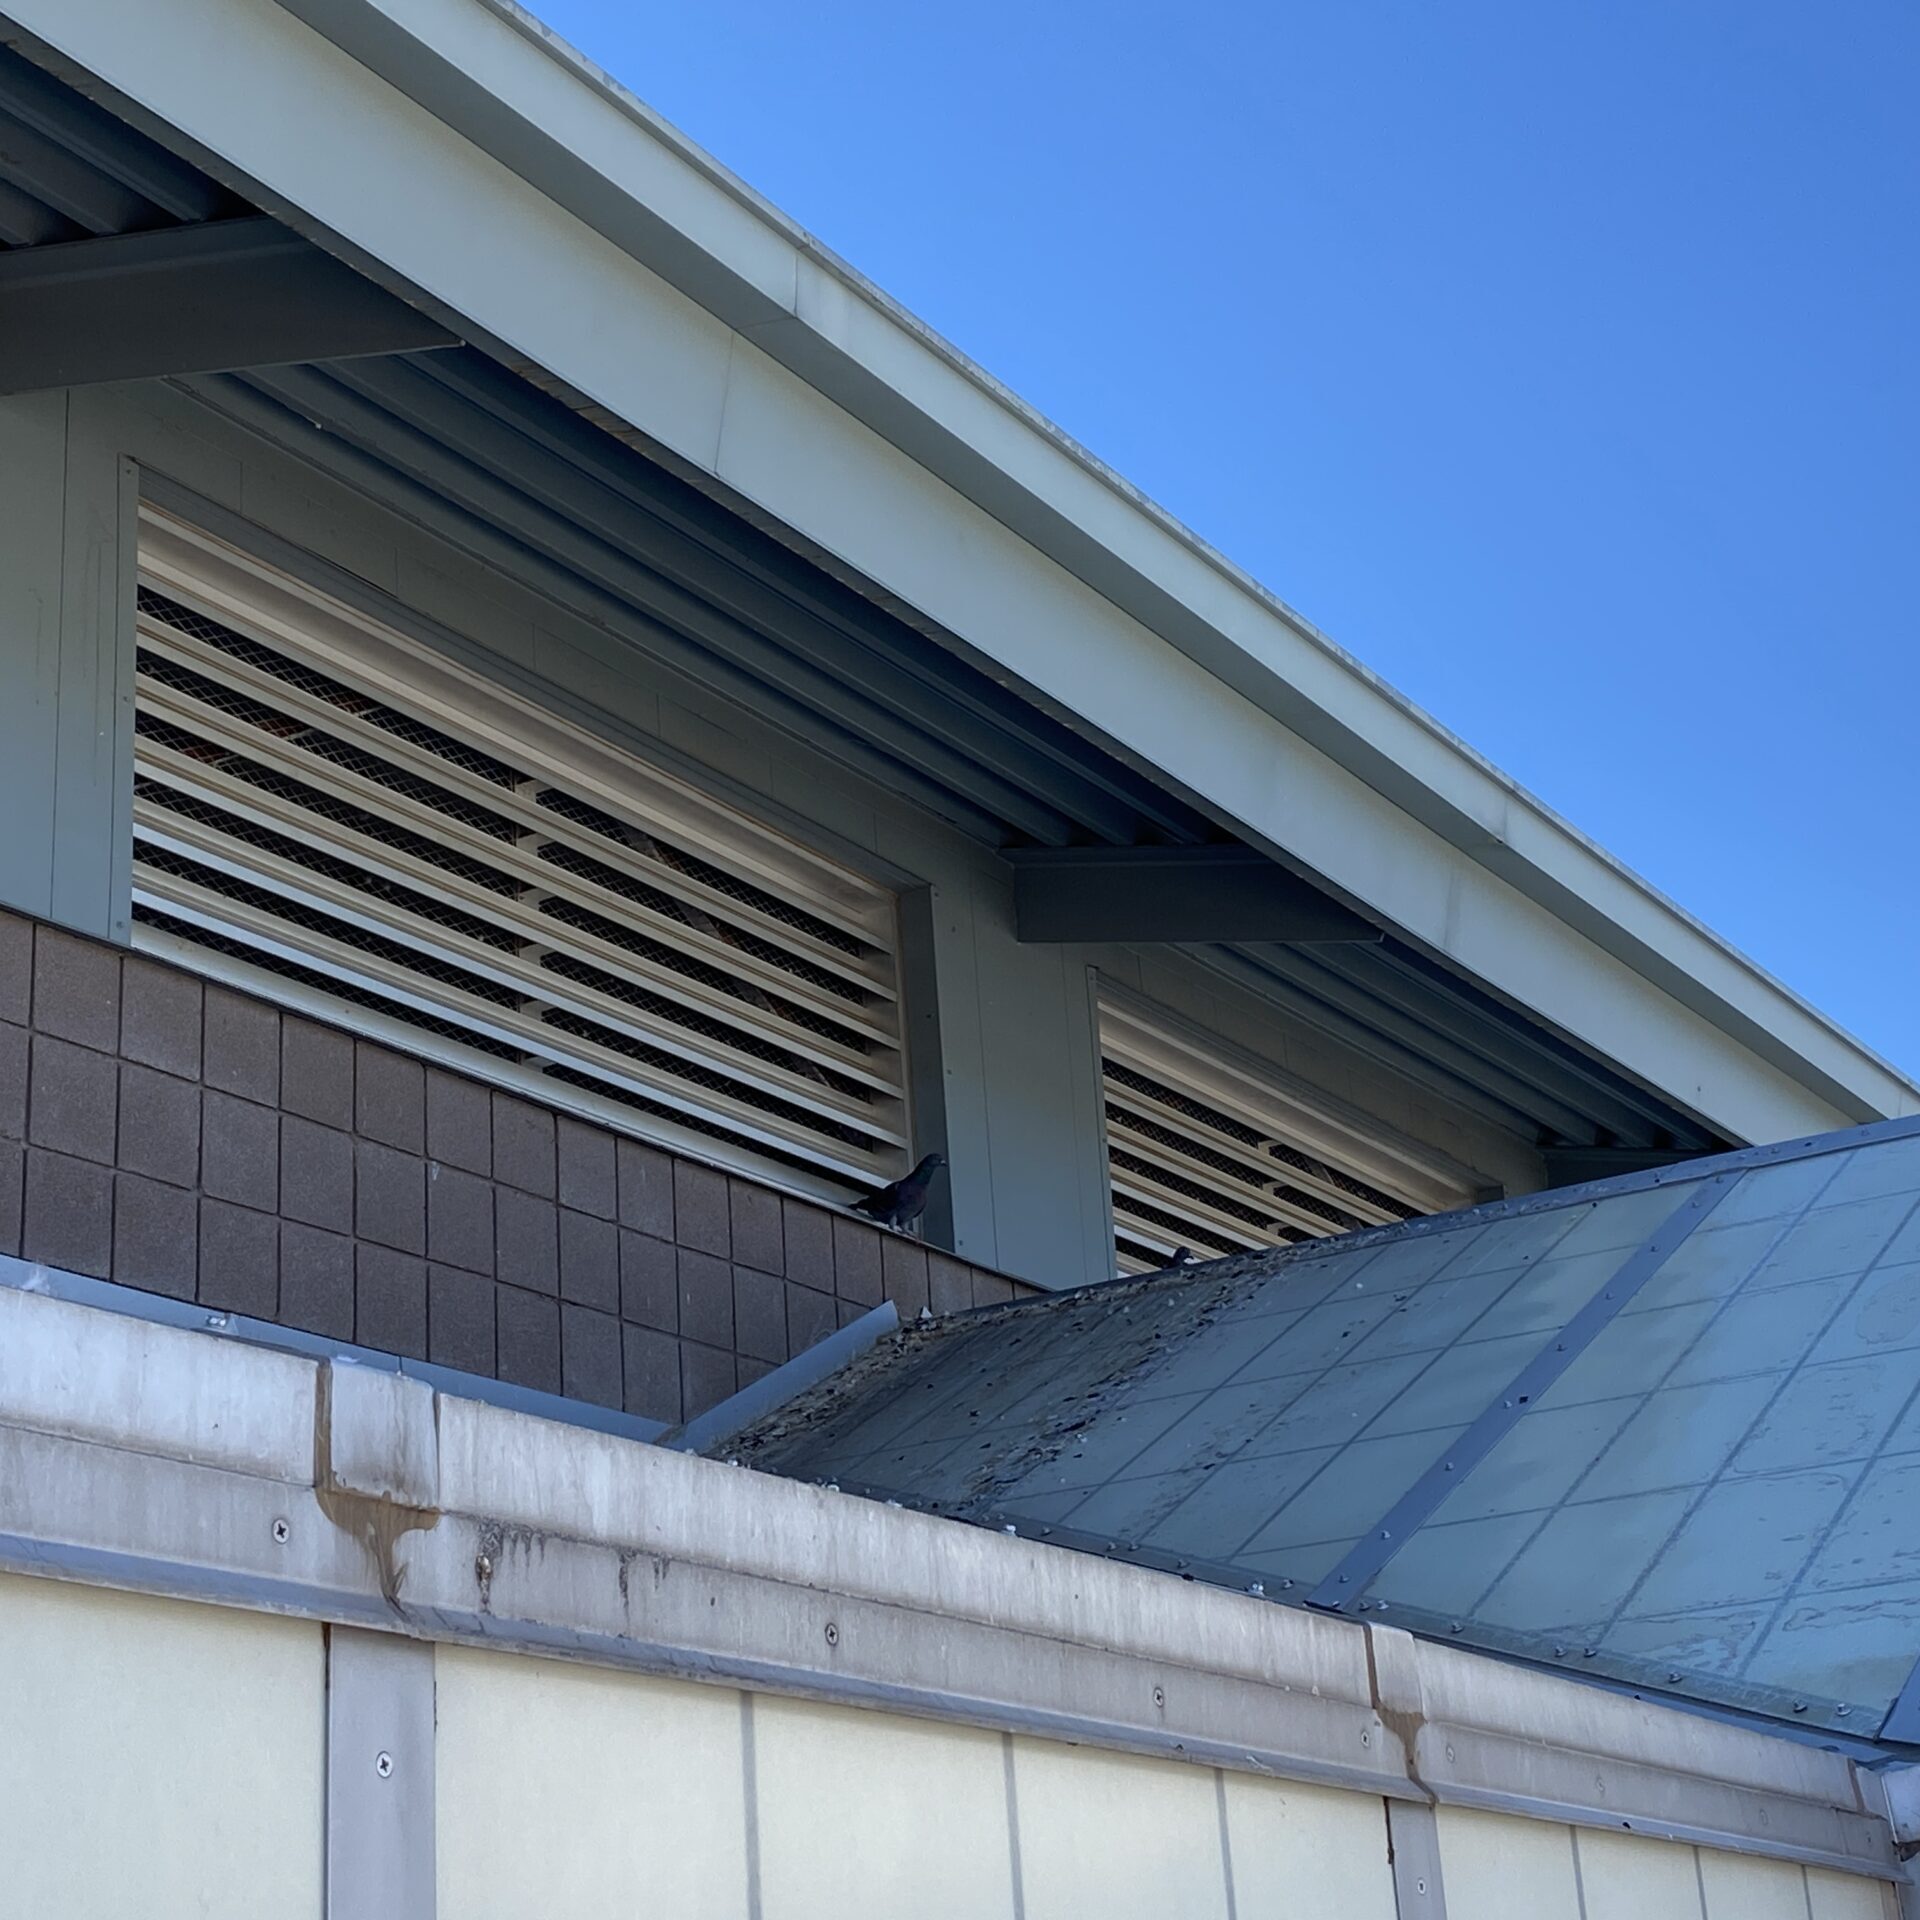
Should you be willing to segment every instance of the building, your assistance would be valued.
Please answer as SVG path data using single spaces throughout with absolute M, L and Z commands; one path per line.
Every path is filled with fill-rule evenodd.
M 335 1685 L 294 1630 L 250 1670 L 335 1718 L 273 1763 L 324 1769 L 353 1733 L 355 1658 L 377 1703 L 417 1646 L 380 1633 L 458 1534 L 481 1606 L 434 1602 L 454 1638 L 484 1637 L 512 1488 L 447 1478 L 458 1424 L 536 1458 L 557 1416 L 570 1449 L 513 1524 L 563 1534 L 562 1485 L 590 1504 L 609 1460 L 686 1503 L 720 1471 L 646 1445 L 811 1356 L 817 1374 L 869 1336 L 883 1301 L 906 1320 L 1161 1268 L 1179 1247 L 1225 1257 L 1914 1113 L 1920 1093 L 1440 730 L 509 5 L 469 0 L 5 0 L 0 25 L 0 637 L 0 1258 L 52 1302 L 16 1297 L 18 1443 L 69 1497 L 125 1454 L 175 1462 L 171 1539 L 73 1535 L 71 1509 L 13 1513 L 9 1561 L 144 1589 L 265 1604 L 329 1623 Z M 1726 1768 L 1793 1827 L 1835 1905 L 1891 1880 L 1893 1819 L 1853 1764 L 1741 1728 L 1702 1761 L 1708 1846 L 1763 1844 Z M 809 1527 L 909 1580 L 913 1554 L 960 1556 L 920 1599 L 952 1632 L 958 1582 L 1033 1568 L 1028 1633 L 1059 1631 L 1058 1555 L 881 1509 L 830 1521 L 815 1494 L 748 1477 L 736 1571 L 767 1607 Z M 1376 1631 L 1214 1596 L 1152 1644 L 1168 1659 L 1188 1634 L 1268 1635 L 1281 1691 L 1334 1684 L 1370 1743 L 1404 1708 L 1356 1652 Z M 306 1553 L 310 1508 L 340 1532 L 297 1577 L 201 1551 L 258 1482 L 300 1487 L 284 1544 Z M 778 1610 L 725 1656 L 683 1624 L 656 1666 L 781 1693 Z M 845 1204 L 933 1151 L 947 1159 L 919 1242 L 875 1229 Z M 1423 1805 L 1399 1732 L 1389 1767 L 1295 1755 L 1294 1773 Z M 185 1632 L 217 1673 L 237 1632 L 128 1606 L 130 1644 Z M 1020 1726 L 1090 1736 L 1091 1645 L 1075 1699 L 1028 1697 Z M 516 1649 L 609 1651 L 546 1595 Z M 12 1603 L 54 1652 L 92 1633 L 37 1589 Z M 265 1426 L 205 1448 L 206 1410 L 257 1396 Z M 333 1779 L 328 1845 L 388 1816 Z M 103 1305 L 245 1334 L 247 1346 L 120 1322 Z M 1675 1719 L 1624 1705 L 1613 1761 Z M 1104 1592 L 1151 1613 L 1156 1575 L 1125 1568 Z M 1219 1806 L 1249 1790 L 1217 1741 Z M 273 1747 L 251 1701 L 232 1725 Z

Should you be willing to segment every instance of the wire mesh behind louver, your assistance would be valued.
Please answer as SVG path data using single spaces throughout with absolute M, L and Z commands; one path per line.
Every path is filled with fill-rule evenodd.
M 1102 993 L 1101 1013 L 1102 1078 L 1118 1272 L 1159 1270 L 1182 1245 L 1200 1260 L 1392 1222 L 1471 1201 L 1473 1191 L 1434 1169 L 1395 1167 L 1392 1149 L 1356 1153 L 1335 1128 L 1250 1063 L 1208 1059 L 1203 1038 L 1191 1041 L 1138 1006 Z
M 828 1190 L 892 1177 L 905 1162 L 906 1125 L 892 894 L 243 553 L 149 509 L 142 516 L 136 683 L 134 902 L 137 942 L 279 998 L 330 1012 L 506 1081 L 732 1163 Z

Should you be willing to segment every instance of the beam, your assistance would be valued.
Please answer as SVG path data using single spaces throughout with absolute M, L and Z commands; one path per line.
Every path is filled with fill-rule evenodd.
M 1699 1157 L 1707 1149 L 1610 1147 L 1568 1145 L 1544 1147 L 1540 1150 L 1547 1169 L 1547 1186 L 1554 1188 L 1573 1186 L 1674 1165 Z
M 1242 941 L 1281 943 L 1378 941 L 1381 930 L 1253 848 L 1211 847 L 1028 848 L 1009 850 L 1004 857 L 1014 866 L 1017 939 L 1028 944 L 1130 941 L 1188 943 Z
M 255 217 L 14 250 L 0 257 L 0 393 L 20 393 L 124 379 L 163 377 L 450 346 L 456 339 L 438 324 L 269 218 Z

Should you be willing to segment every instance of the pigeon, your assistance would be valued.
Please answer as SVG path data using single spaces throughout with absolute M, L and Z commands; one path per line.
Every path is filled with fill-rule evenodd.
M 1168 1262 L 1169 1267 L 1181 1267 L 1192 1262 L 1194 1257 L 1189 1247 L 1182 1245 L 1174 1250 Z
M 852 1209 L 896 1230 L 909 1230 L 924 1215 L 934 1174 L 946 1165 L 944 1157 L 938 1153 L 926 1155 L 908 1175 L 852 1203 Z

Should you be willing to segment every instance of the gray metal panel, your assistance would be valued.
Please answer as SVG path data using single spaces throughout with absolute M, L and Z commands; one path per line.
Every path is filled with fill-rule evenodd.
M 436 1910 L 434 1648 L 427 1642 L 337 1625 L 329 1627 L 327 1669 L 326 1920 L 431 1920 Z

